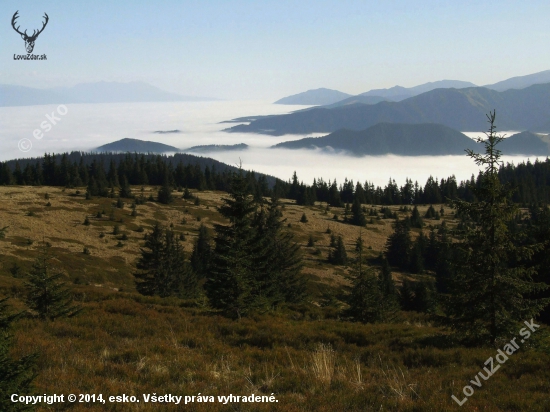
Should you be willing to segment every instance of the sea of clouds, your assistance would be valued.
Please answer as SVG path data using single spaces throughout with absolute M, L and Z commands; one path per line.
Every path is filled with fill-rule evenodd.
M 478 167 L 466 156 L 432 156 L 410 157 L 394 155 L 355 157 L 323 150 L 305 150 L 269 149 L 273 145 L 284 141 L 302 139 L 305 135 L 272 136 L 246 133 L 228 133 L 221 130 L 230 127 L 235 123 L 220 123 L 234 118 L 255 115 L 281 114 L 307 107 L 303 106 L 275 105 L 268 102 L 248 101 L 215 101 L 207 102 L 129 103 L 91 104 L 71 104 L 61 111 L 64 115 L 58 114 L 58 105 L 0 107 L 0 160 L 41 156 L 45 153 L 57 153 L 76 150 L 88 151 L 104 144 L 124 138 L 132 138 L 163 143 L 183 149 L 198 145 L 227 145 L 244 143 L 250 146 L 249 150 L 218 152 L 201 154 L 232 165 L 242 164 L 244 168 L 273 175 L 286 180 L 296 171 L 300 180 L 309 183 L 320 177 L 326 180 L 336 179 L 341 184 L 346 177 L 363 183 L 368 180 L 376 185 L 385 185 L 391 176 L 401 186 L 407 177 L 422 184 L 431 176 L 440 178 L 455 175 L 460 182 L 477 173 Z M 528 159 L 521 156 L 506 156 L 504 161 L 517 163 Z M 25 152 L 20 151 L 22 138 L 31 142 L 32 148 Z M 157 134 L 153 131 L 164 131 L 178 129 L 181 133 Z M 484 136 L 482 132 L 475 133 L 469 132 L 468 137 Z M 33 134 L 36 129 L 42 132 L 38 140 Z M 46 133 L 43 122 L 49 123 L 51 127 Z M 311 138 L 324 133 L 307 134 Z M 515 132 L 504 132 L 510 135 Z

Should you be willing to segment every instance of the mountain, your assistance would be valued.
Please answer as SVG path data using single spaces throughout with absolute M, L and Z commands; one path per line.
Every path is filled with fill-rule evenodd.
M 550 83 L 550 70 L 540 72 L 524 76 L 519 76 L 515 77 L 489 85 L 483 86 L 493 90 L 499 91 L 503 91 L 511 89 L 522 89 L 530 86 L 536 84 Z
M 332 109 L 324 108 L 314 108 L 310 110 L 258 119 L 247 125 L 243 124 L 226 129 L 229 132 L 249 132 L 273 135 L 318 133 L 330 133 L 340 129 L 364 130 L 378 123 L 433 123 L 442 124 L 459 131 L 485 131 L 487 124 L 486 114 L 496 109 L 498 130 L 531 130 L 544 131 L 545 124 L 549 127 L 548 118 L 550 111 L 550 83 L 534 85 L 524 89 L 517 90 L 513 89 L 501 92 L 479 87 L 459 89 L 437 89 L 397 102 L 382 102 L 372 105 L 354 105 L 337 107 Z
M 250 147 L 246 144 L 242 143 L 241 144 L 229 145 L 204 145 L 194 146 L 187 149 L 182 150 L 183 152 L 202 153 L 220 152 L 225 151 L 235 151 L 246 150 Z
M 385 98 L 388 100 L 399 101 L 433 90 L 440 88 L 458 88 L 456 89 L 471 87 L 478 87 L 474 84 L 469 82 L 454 80 L 442 80 L 440 81 L 430 82 L 409 88 L 407 88 L 400 86 L 396 86 L 386 89 L 374 89 L 359 95 L 360 96 L 376 96 Z
M 117 82 L 98 82 L 79 84 L 70 88 L 64 87 L 59 87 L 47 89 L 39 89 L 27 87 L 10 85 L 0 85 L 0 106 L 22 106 L 52 104 L 97 103 L 147 102 L 199 101 L 212 100 L 207 98 L 184 96 L 164 91 L 158 88 L 142 82 L 121 83 Z
M 181 152 L 181 150 L 175 147 L 160 143 L 148 141 L 144 141 L 136 139 L 125 138 L 120 140 L 107 144 L 101 146 L 93 150 L 95 152 L 107 152 L 116 153 L 120 152 L 154 153 Z
M 546 156 L 550 155 L 549 144 L 541 139 L 541 137 L 528 131 L 525 131 L 506 138 L 498 145 L 498 149 L 502 151 L 503 154 L 508 155 L 529 155 Z
M 477 144 L 471 139 L 457 131 L 442 125 L 434 124 L 410 124 L 380 123 L 365 130 L 357 131 L 342 129 L 323 137 L 302 139 L 294 141 L 284 142 L 271 147 L 276 148 L 304 149 L 324 148 L 347 152 L 355 156 L 393 154 L 407 156 L 434 155 L 447 155 L 464 154 L 465 148 L 474 148 Z
M 361 95 L 353 96 L 337 102 L 332 104 L 322 106 L 325 108 L 332 108 L 350 105 L 355 104 L 375 104 L 379 103 L 383 101 L 391 101 L 391 99 L 379 96 Z M 305 109 L 308 110 L 310 109 Z
M 275 102 L 275 104 L 302 105 L 326 105 L 334 103 L 352 96 L 352 95 L 335 90 L 323 88 L 318 88 L 320 89 L 309 90 L 305 92 L 283 98 Z

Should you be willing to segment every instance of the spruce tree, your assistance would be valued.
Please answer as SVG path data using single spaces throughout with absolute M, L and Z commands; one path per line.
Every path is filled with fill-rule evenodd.
M 349 307 L 347 313 L 355 320 L 364 323 L 373 323 L 385 320 L 392 311 L 392 304 L 388 305 L 389 301 L 386 301 L 382 288 L 382 284 L 372 268 L 367 267 L 364 263 L 363 248 L 359 247 L 357 251 L 357 257 L 351 273 L 353 277 L 353 285 L 348 300 Z M 359 237 L 362 243 L 361 233 Z
M 44 248 L 39 256 L 34 263 L 28 277 L 26 284 L 27 293 L 26 300 L 27 306 L 36 313 L 40 319 L 53 321 L 58 318 L 67 316 L 70 317 L 76 315 L 81 309 L 79 306 L 71 304 L 72 300 L 70 291 L 64 287 L 64 283 L 58 281 L 64 275 L 59 272 L 53 272 L 49 262 L 50 258 Z
M 410 237 L 410 231 L 408 223 L 404 219 L 403 221 L 397 220 L 394 225 L 394 231 L 388 238 L 386 244 L 386 250 L 385 255 L 388 261 L 391 265 L 399 267 L 402 270 L 408 270 L 409 268 L 411 246 L 412 244 Z
M 131 198 L 135 197 L 133 195 L 129 184 L 126 175 L 124 175 L 123 179 L 122 184 L 119 191 L 119 197 L 124 198 Z
M 12 323 L 19 318 L 21 314 L 8 313 L 7 297 L 0 300 L 0 411 L 12 411 L 16 412 L 33 410 L 34 406 L 23 403 L 13 403 L 10 398 L 12 394 L 22 394 L 29 395 L 31 392 L 31 384 L 35 376 L 35 368 L 37 355 L 33 354 L 18 358 L 11 357 L 12 341 L 12 336 L 10 332 Z
M 165 204 L 169 204 L 173 202 L 173 200 L 172 189 L 168 183 L 164 183 L 158 192 L 158 196 L 157 199 L 159 203 Z
M 198 284 L 196 275 L 189 264 L 185 259 L 184 251 L 173 231 L 163 229 L 159 224 L 155 224 L 151 233 L 145 235 L 145 243 L 141 251 L 141 255 L 136 264 L 138 271 L 134 274 L 137 292 L 150 296 L 156 295 L 161 297 L 176 296 L 184 298 L 191 298 L 196 297 L 198 290 Z
M 205 285 L 206 292 L 212 306 L 223 311 L 229 315 L 240 318 L 254 308 L 257 302 L 258 288 L 256 279 L 257 249 L 255 231 L 252 225 L 252 216 L 256 208 L 256 204 L 248 189 L 248 183 L 241 168 L 233 174 L 228 198 L 222 198 L 223 204 L 218 209 L 221 215 L 230 221 L 228 225 L 215 224 L 215 230 L 216 234 L 213 260 L 208 279 Z
M 303 301 L 306 295 L 306 279 L 301 275 L 302 263 L 302 255 L 299 246 L 291 232 L 285 229 L 279 202 L 277 198 L 272 198 L 268 204 L 266 211 L 258 214 L 254 222 L 259 255 L 257 262 L 258 274 L 256 278 L 262 294 L 262 298 L 269 307 L 275 307 L 284 302 L 295 303 Z
M 337 241 L 336 239 L 334 250 L 329 252 L 329 256 L 328 258 L 329 262 L 335 265 L 346 265 L 348 259 L 347 254 L 343 240 L 342 236 L 338 236 Z
M 359 197 L 356 196 L 353 202 L 351 210 L 352 214 L 351 223 L 358 226 L 364 227 L 367 223 L 366 218 L 362 209 L 362 208 Z
M 212 250 L 210 234 L 207 228 L 204 224 L 201 224 L 199 228 L 199 232 L 194 244 L 192 254 L 190 259 L 192 267 L 196 274 L 201 278 L 203 278 L 207 276 L 212 257 Z
M 507 339 L 517 332 L 517 324 L 536 316 L 549 301 L 541 299 L 528 299 L 527 297 L 546 288 L 544 284 L 534 282 L 535 268 L 526 267 L 536 248 L 519 244 L 509 231 L 508 224 L 516 215 L 518 207 L 510 200 L 511 190 L 500 182 L 498 174 L 501 152 L 496 147 L 504 138 L 496 134 L 495 119 L 496 115 L 494 111 L 488 115 L 489 126 L 485 140 L 477 139 L 485 148 L 485 154 L 479 154 L 467 149 L 468 156 L 472 158 L 478 166 L 485 167 L 480 176 L 479 185 L 472 189 L 479 200 L 475 202 L 457 201 L 452 202 L 458 214 L 468 217 L 474 224 L 465 228 L 464 240 L 458 245 L 460 252 L 454 263 L 456 272 L 452 280 L 452 287 L 447 307 L 447 312 L 451 327 L 458 333 L 477 342 L 487 342 L 494 346 L 501 338 Z

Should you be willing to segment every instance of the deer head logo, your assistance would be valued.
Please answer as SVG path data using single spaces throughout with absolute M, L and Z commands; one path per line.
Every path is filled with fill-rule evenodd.
M 12 16 L 12 26 L 15 31 L 20 34 L 25 42 L 25 46 L 28 54 L 32 53 L 36 39 L 40 33 L 44 30 L 49 20 L 48 14 L 44 13 L 44 17 L 45 21 L 43 23 L 43 27 L 39 30 L 34 30 L 32 35 L 30 36 L 27 35 L 27 30 L 24 32 L 19 31 L 19 26 L 15 27 L 16 21 L 18 17 L 18 11 Z

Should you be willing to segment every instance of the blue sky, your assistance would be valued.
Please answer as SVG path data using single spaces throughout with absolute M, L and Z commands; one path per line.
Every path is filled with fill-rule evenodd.
M 430 81 L 449 79 L 470 81 L 479 85 L 550 69 L 550 29 L 548 23 L 550 2 L 537 0 L 524 3 L 517 1 L 404 1 L 400 0 L 370 1 L 230 1 L 169 1 L 79 1 L 19 1 L 3 0 L 0 4 L 0 83 L 37 87 L 70 86 L 78 83 L 96 81 L 143 81 L 180 94 L 235 99 L 274 99 L 314 88 L 326 87 L 356 94 L 372 89 L 400 85 L 409 87 Z M 36 42 L 34 54 L 47 53 L 48 61 L 13 61 L 13 54 L 25 54 L 23 39 L 10 27 L 11 16 L 19 9 L 21 29 L 41 28 L 42 14 L 47 12 L 51 20 Z

